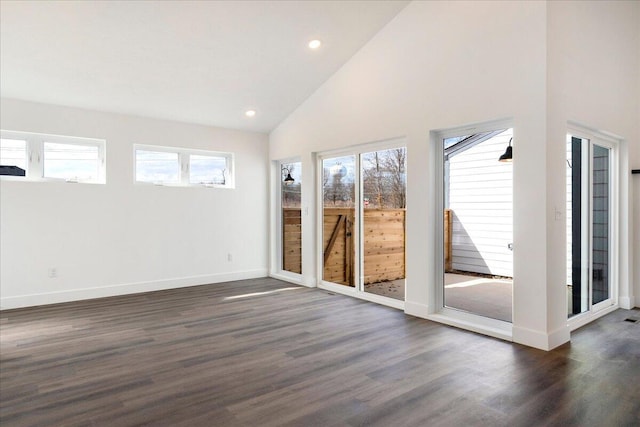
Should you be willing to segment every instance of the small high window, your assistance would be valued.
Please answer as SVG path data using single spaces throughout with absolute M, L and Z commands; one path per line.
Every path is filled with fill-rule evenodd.
M 19 176 L 26 176 L 27 164 L 27 143 L 25 140 L 2 138 L 0 141 L 0 175 Z
M 180 167 L 179 157 L 178 153 L 172 152 L 141 150 L 136 150 L 136 180 L 140 182 L 149 182 L 159 184 L 171 183 L 175 184 L 179 183 Z
M 189 166 L 189 184 L 216 185 L 220 185 L 224 186 L 226 183 L 227 163 L 227 159 L 221 156 L 199 155 L 190 155 Z
M 0 131 L 0 175 L 23 177 L 27 180 L 37 181 L 62 180 L 69 182 L 98 183 L 105 183 L 105 141 L 94 139 L 5 131 Z
M 144 182 L 159 185 L 198 186 L 233 188 L 233 154 L 180 148 L 135 145 L 135 163 L 136 167 L 135 178 L 137 182 Z
M 83 182 L 98 182 L 99 180 L 101 159 L 100 161 L 99 147 L 95 145 L 44 142 L 44 172 L 43 176 L 46 178 L 63 179 L 68 181 Z

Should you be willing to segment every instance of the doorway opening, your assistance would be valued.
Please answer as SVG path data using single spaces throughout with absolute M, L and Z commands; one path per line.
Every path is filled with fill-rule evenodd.
M 513 128 L 503 128 L 469 134 L 449 136 L 441 140 L 443 181 L 443 254 L 444 270 L 442 303 L 444 307 L 507 322 L 512 322 L 513 270 L 513 186 L 511 157 L 513 138 Z

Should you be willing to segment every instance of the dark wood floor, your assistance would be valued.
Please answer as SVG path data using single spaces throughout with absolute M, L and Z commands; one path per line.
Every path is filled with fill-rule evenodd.
M 573 333 L 571 343 L 551 352 L 539 351 L 404 315 L 401 311 L 315 289 L 299 288 L 269 278 L 1 312 L 0 419 L 2 426 L 128 426 L 132 425 L 203 426 L 456 426 L 472 425 L 537 426 L 640 426 L 640 324 L 623 321 L 628 317 L 640 317 L 640 311 L 619 310 Z

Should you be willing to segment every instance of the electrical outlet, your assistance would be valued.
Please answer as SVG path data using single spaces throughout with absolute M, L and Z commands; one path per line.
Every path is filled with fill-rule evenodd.
M 232 254 L 230 253 L 228 253 L 227 255 L 227 259 L 230 263 L 233 259 Z
M 57 269 L 58 268 L 53 267 L 48 269 L 48 277 L 51 278 L 55 278 L 58 276 Z

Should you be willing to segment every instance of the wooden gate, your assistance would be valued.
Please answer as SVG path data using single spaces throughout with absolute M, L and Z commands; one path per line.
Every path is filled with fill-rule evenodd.
M 355 255 L 355 248 L 353 236 L 353 228 L 355 212 L 353 208 L 324 208 L 323 237 L 323 261 L 324 267 L 323 276 L 323 280 L 354 287 L 353 266 Z
M 364 282 L 367 284 L 404 278 L 406 266 L 405 259 L 405 209 L 364 209 Z M 354 268 L 357 246 L 354 238 L 355 212 L 354 208 L 325 208 L 323 226 L 323 280 L 349 286 L 355 286 Z M 283 212 L 283 266 L 284 270 L 301 273 L 301 222 L 300 208 L 285 208 Z

